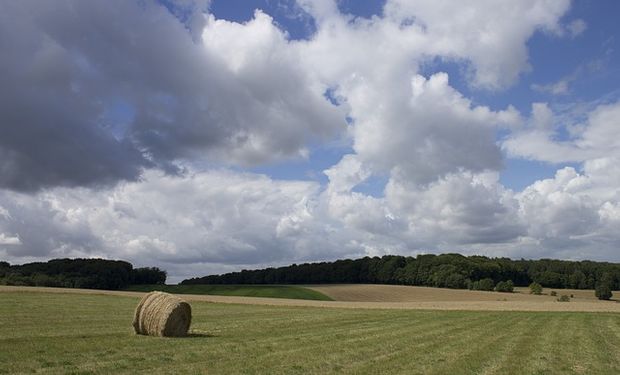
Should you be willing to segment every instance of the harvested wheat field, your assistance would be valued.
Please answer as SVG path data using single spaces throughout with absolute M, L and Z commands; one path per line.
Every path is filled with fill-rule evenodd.
M 502 293 L 405 286 L 379 285 L 330 285 L 328 286 L 312 286 L 312 288 L 332 297 L 334 301 L 307 300 L 276 298 L 245 297 L 183 294 L 183 299 L 190 301 L 198 301 L 233 304 L 279 306 L 320 307 L 359 309 L 392 309 L 490 311 L 527 311 L 586 312 L 620 312 L 620 304 L 616 301 L 601 301 L 589 298 L 576 298 L 570 302 L 557 302 L 555 297 L 545 296 L 535 296 L 524 293 Z M 34 287 L 22 287 L 0 286 L 0 291 L 64 293 L 77 294 L 97 294 L 142 297 L 145 293 L 135 292 Z M 353 300 L 349 295 L 361 296 L 360 290 L 373 290 L 375 300 L 367 291 L 366 300 Z M 343 294 L 329 294 L 331 288 Z M 381 294 L 384 301 L 376 301 Z M 397 300 L 393 295 L 399 295 L 401 299 Z M 616 296 L 620 295 L 617 291 Z
M 550 301 L 556 301 L 557 298 L 549 295 L 552 290 L 556 291 L 558 296 L 565 294 L 574 296 L 573 301 L 578 302 L 588 302 L 597 301 L 593 290 L 553 289 L 544 289 L 542 295 L 533 295 L 529 293 L 529 288 L 517 287 L 514 293 L 506 293 L 425 287 L 394 285 L 356 284 L 337 284 L 333 285 L 314 285 L 308 287 L 324 294 L 337 301 L 374 302 L 425 302 L 458 301 L 531 301 L 535 302 Z
M 341 284 L 339 285 L 316 285 L 308 287 L 324 294 L 336 301 L 344 301 L 357 304 L 363 304 L 369 307 L 380 306 L 391 308 L 409 308 L 453 310 L 530 311 L 603 311 L 620 312 L 620 303 L 614 300 L 610 301 L 598 301 L 591 290 L 549 289 L 545 289 L 542 296 L 529 294 L 529 288 L 516 288 L 514 293 L 505 293 L 424 287 L 391 285 Z M 561 303 L 557 301 L 557 296 L 573 294 L 570 302 Z M 551 297 L 550 290 L 555 290 L 558 295 Z M 620 295 L 617 291 L 616 296 Z

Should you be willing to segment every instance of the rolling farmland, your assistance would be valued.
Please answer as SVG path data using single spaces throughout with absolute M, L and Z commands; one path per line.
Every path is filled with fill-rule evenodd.
M 0 373 L 107 373 L 112 372 L 131 373 L 164 372 L 226 374 L 241 373 L 350 373 L 465 374 L 474 373 L 497 374 L 615 374 L 620 372 L 620 313 L 435 311 L 394 309 L 320 308 L 309 306 L 280 306 L 208 302 L 192 299 L 193 321 L 190 338 L 164 339 L 133 335 L 130 317 L 141 293 L 102 292 L 80 293 L 59 289 L 54 292 L 2 288 L 0 292 Z M 299 303 L 333 303 L 329 301 L 290 300 Z M 204 298 L 236 298 L 219 296 L 200 296 Z
M 190 301 L 221 303 L 278 306 L 323 307 L 355 309 L 389 309 L 493 311 L 588 312 L 613 312 L 620 313 L 620 304 L 616 300 L 608 301 L 601 301 L 588 297 L 594 291 L 578 291 L 583 295 L 567 303 L 557 302 L 556 297 L 542 296 L 533 296 L 526 292 L 514 293 L 478 292 L 474 291 L 418 287 L 409 286 L 396 288 L 410 288 L 408 292 L 396 291 L 394 286 L 384 285 L 377 286 L 379 291 L 384 290 L 383 301 L 374 301 L 368 296 L 369 300 L 356 300 L 362 290 L 368 290 L 368 285 L 325 286 L 325 288 L 337 288 L 342 294 L 338 296 L 316 286 L 307 287 L 325 291 L 325 295 L 335 300 L 318 300 L 252 297 L 227 295 L 184 294 L 183 298 Z M 94 294 L 139 297 L 144 293 L 132 291 L 111 291 L 86 289 L 0 286 L 0 291 L 27 292 L 41 292 L 57 294 Z M 375 296 L 378 289 L 373 288 Z M 403 293 L 409 297 L 404 298 Z

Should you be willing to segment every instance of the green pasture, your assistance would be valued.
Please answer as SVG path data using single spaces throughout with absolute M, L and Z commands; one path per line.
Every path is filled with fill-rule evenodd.
M 259 297 L 278 298 L 301 299 L 312 300 L 332 300 L 329 297 L 317 291 L 299 286 L 285 285 L 132 285 L 124 290 L 147 292 L 156 290 L 177 294 L 199 294 L 212 295 L 235 296 Z

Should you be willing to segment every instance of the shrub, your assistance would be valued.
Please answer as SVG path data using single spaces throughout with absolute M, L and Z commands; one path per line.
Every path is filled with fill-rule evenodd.
M 461 289 L 465 288 L 466 284 L 466 280 L 464 276 L 458 273 L 452 273 L 446 277 L 442 286 L 447 288 L 456 289 Z
M 490 278 L 485 278 L 471 283 L 469 288 L 473 290 L 489 291 L 493 291 L 495 286 L 494 281 Z
M 611 275 L 607 274 L 604 274 L 599 281 L 596 286 L 595 292 L 595 296 L 600 300 L 609 300 L 612 296 L 612 289 L 613 281 Z
M 561 297 L 556 300 L 559 302 L 568 302 L 570 301 L 570 297 L 567 295 L 562 295 Z
M 542 285 L 536 282 L 532 282 L 529 286 L 530 292 L 530 294 L 541 295 L 543 290 Z
M 489 278 L 484 278 L 486 279 L 481 279 L 479 282 L 479 290 L 488 291 L 493 291 L 494 287 L 494 283 L 493 279 Z
M 511 279 L 507 281 L 502 281 L 498 282 L 495 288 L 496 291 L 501 292 L 507 292 L 512 293 L 514 289 L 514 285 Z
M 550 294 L 552 296 L 557 296 L 557 292 L 555 291 L 551 291 Z

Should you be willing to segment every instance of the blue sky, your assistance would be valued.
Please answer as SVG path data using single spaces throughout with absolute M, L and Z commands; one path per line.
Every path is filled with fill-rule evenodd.
M 0 2 L 0 82 L 14 89 L 0 94 L 0 259 L 16 263 L 60 257 L 99 257 L 125 259 L 140 265 L 156 265 L 168 270 L 173 280 L 246 268 L 364 256 L 450 252 L 519 258 L 592 259 L 618 261 L 620 214 L 620 119 L 619 3 L 615 1 L 492 1 L 216 0 L 88 1 L 70 0 L 64 3 Z

